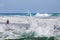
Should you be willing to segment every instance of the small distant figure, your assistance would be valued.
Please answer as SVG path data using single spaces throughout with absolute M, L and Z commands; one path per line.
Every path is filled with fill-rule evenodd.
M 9 24 L 9 20 L 7 20 L 7 24 Z

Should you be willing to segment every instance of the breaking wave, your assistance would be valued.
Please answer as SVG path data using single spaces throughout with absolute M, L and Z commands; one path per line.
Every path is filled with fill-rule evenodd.
M 43 17 L 47 17 L 52 15 L 53 16 L 57 16 L 57 14 L 53 14 L 55 15 L 44 13 L 46 14 L 41 14 L 39 13 L 35 14 L 31 13 L 33 14 L 29 14 L 29 16 L 25 16 L 17 15 L 12 15 L 8 14 L 6 17 L 6 15 L 2 16 L 1 14 L 0 19 L 0 38 L 10 39 L 14 39 L 14 38 L 18 39 L 19 38 L 23 38 L 28 36 L 29 37 L 40 37 L 47 36 L 45 37 L 55 36 L 54 33 L 54 26 L 57 25 L 59 26 L 60 25 L 59 21 L 60 23 L 60 18 L 58 18 L 60 17 L 56 18 L 52 19 L 54 18 L 49 19 L 45 19 L 33 17 L 29 17 L 32 15 L 33 16 Z M 9 24 L 6 24 L 6 20 L 9 20 Z M 23 15 L 23 14 L 22 13 L 22 15 Z M 8 17 L 8 15 L 9 15 L 9 16 Z

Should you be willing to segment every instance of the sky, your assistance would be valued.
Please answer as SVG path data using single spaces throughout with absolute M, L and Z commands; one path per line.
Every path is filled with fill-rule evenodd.
M 0 0 L 0 13 L 25 13 L 29 12 L 34 13 L 40 12 L 43 13 L 41 12 L 48 13 L 60 13 L 60 0 Z

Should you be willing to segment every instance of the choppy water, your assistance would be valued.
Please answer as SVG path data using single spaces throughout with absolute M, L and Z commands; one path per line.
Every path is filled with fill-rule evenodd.
M 59 13 L 53 13 L 53 14 L 51 14 L 49 13 L 49 14 L 47 13 L 47 14 L 45 14 L 43 13 L 43 14 L 40 14 L 38 15 L 38 13 L 31 13 L 31 14 L 28 14 L 28 13 L 4 13 L 4 14 L 0 14 L 0 38 L 2 38 L 2 39 L 5 38 L 5 39 L 14 39 L 15 38 L 15 39 L 18 39 L 18 38 L 26 38 L 26 37 L 48 37 L 48 38 L 50 37 L 53 36 L 57 38 L 60 31 L 59 30 L 60 27 L 60 17 L 57 17 L 57 16 L 59 16 L 60 14 Z M 11 23 L 10 24 L 7 24 L 5 23 L 8 18 Z M 33 17 L 33 16 L 38 16 L 38 17 L 41 17 L 41 18 Z M 52 16 L 56 17 L 54 19 L 53 18 L 50 18 Z M 47 17 L 47 18 L 42 18 L 42 17 Z M 16 17 L 14 15 L 17 15 Z M 27 18 L 26 16 L 28 16 Z M 30 15 L 31 17 L 29 17 Z M 11 16 L 11 15 L 13 15 Z M 47 18 L 49 18 L 47 19 Z M 41 15 L 42 15 L 42 16 Z M 55 28 L 54 28 L 55 27 Z

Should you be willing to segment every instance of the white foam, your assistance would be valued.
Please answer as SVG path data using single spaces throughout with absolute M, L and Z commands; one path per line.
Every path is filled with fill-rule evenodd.
M 1 20 L 0 21 L 1 23 L 0 24 L 0 32 L 3 32 L 4 35 L 2 36 L 6 35 L 10 35 L 9 36 L 5 38 L 9 39 L 7 38 L 16 38 L 18 36 L 22 37 L 20 36 L 22 35 L 26 32 L 29 33 L 27 32 L 35 31 L 37 37 L 40 36 L 44 35 L 45 36 L 52 36 L 53 34 L 53 30 L 52 32 L 53 28 L 53 24 L 54 25 L 58 24 L 56 23 L 58 19 L 59 20 L 59 18 L 55 19 L 40 19 L 39 17 L 39 19 L 32 17 L 32 19 L 30 19 L 30 17 L 23 16 L 25 17 L 17 16 L 19 17 L 15 16 L 17 17 L 13 16 L 14 17 L 10 16 L 12 17 L 0 17 Z M 24 26 L 22 25 L 21 27 L 20 23 L 25 24 L 30 24 L 30 26 L 28 26 L 29 28 L 27 31 L 26 26 Z M 16 24 L 7 24 L 9 25 L 5 24 L 7 19 L 9 19 L 10 23 L 18 23 Z M 1 25 L 2 22 L 4 23 L 2 24 Z M 42 13 L 41 15 L 43 16 Z M 46 13 L 45 15 L 47 15 Z M 58 22 L 59 22 L 60 21 L 58 21 Z M 18 26 L 18 24 L 19 24 L 19 25 Z M 6 32 L 6 30 L 7 30 L 7 31 Z M 17 35 L 17 36 L 16 37 L 16 35 Z
M 42 14 L 43 13 L 38 13 L 34 16 L 41 17 L 46 17 L 50 16 L 50 15 L 46 13 Z

